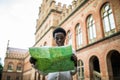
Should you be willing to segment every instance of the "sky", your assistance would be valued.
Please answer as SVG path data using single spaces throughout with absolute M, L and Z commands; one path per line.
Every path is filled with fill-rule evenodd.
M 38 18 L 39 8 L 41 4 L 42 0 L 0 0 L 0 58 L 2 58 L 2 64 L 4 64 L 4 59 L 6 52 L 7 44 L 9 39 L 9 47 L 24 49 L 28 49 L 28 48 L 33 46 L 35 42 L 35 37 L 34 32 L 35 34 L 36 21 Z M 58 4 L 58 2 L 60 2 L 64 4 L 71 4 L 71 1 L 73 0 L 56 0 Z

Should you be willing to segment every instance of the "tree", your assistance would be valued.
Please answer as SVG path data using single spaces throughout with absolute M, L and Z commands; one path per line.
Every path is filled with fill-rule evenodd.
M 2 74 L 2 72 L 3 68 L 1 63 L 0 66 L 0 80 L 1 80 Z

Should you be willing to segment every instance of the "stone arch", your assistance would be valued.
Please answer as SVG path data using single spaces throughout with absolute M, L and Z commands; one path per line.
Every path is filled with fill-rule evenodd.
M 101 73 L 100 69 L 99 58 L 97 56 L 93 55 L 94 56 L 91 56 L 89 60 L 90 74 L 90 80 L 101 80 Z

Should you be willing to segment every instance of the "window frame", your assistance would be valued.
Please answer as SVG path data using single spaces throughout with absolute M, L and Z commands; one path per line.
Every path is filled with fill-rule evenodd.
M 17 63 L 16 71 L 18 72 L 22 72 L 22 64 L 20 62 L 18 65 Z
M 72 45 L 72 34 L 70 30 L 67 32 L 67 43 L 68 45 Z
M 8 62 L 8 66 L 7 70 L 8 72 L 12 72 L 13 70 L 13 63 L 11 61 L 9 64 Z
M 82 30 L 80 24 L 78 23 L 75 28 L 76 36 L 75 34 L 76 40 L 76 48 L 78 49 L 82 47 L 83 42 L 82 38 L 83 40 L 82 34 Z
M 101 15 L 103 26 L 104 31 L 104 35 L 105 37 L 110 36 L 110 35 L 115 33 L 116 31 L 115 21 L 112 9 L 110 5 L 111 4 L 107 2 L 107 3 L 104 4 L 101 9 Z M 113 28 L 113 29 L 112 30 L 112 28 Z
M 92 15 L 92 14 L 88 16 L 87 21 L 87 27 L 88 35 L 88 39 L 89 43 L 92 43 L 96 41 L 97 33 L 96 35 L 96 30 L 95 21 Z
M 78 60 L 77 71 L 78 76 L 78 80 L 84 80 L 84 65 L 82 60 Z M 82 72 L 81 73 L 81 71 L 82 71 Z

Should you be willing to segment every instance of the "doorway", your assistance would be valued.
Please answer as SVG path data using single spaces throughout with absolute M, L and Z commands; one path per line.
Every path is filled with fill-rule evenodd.
M 100 71 L 99 61 L 97 57 L 96 56 L 92 56 L 94 57 L 91 57 L 90 62 L 90 75 L 91 73 L 90 78 L 91 76 L 90 80 L 101 80 L 101 76 Z
M 110 51 L 107 57 L 107 63 L 108 69 L 109 79 L 112 80 L 120 80 L 120 53 L 118 51 L 114 50 L 113 50 L 111 51 Z

